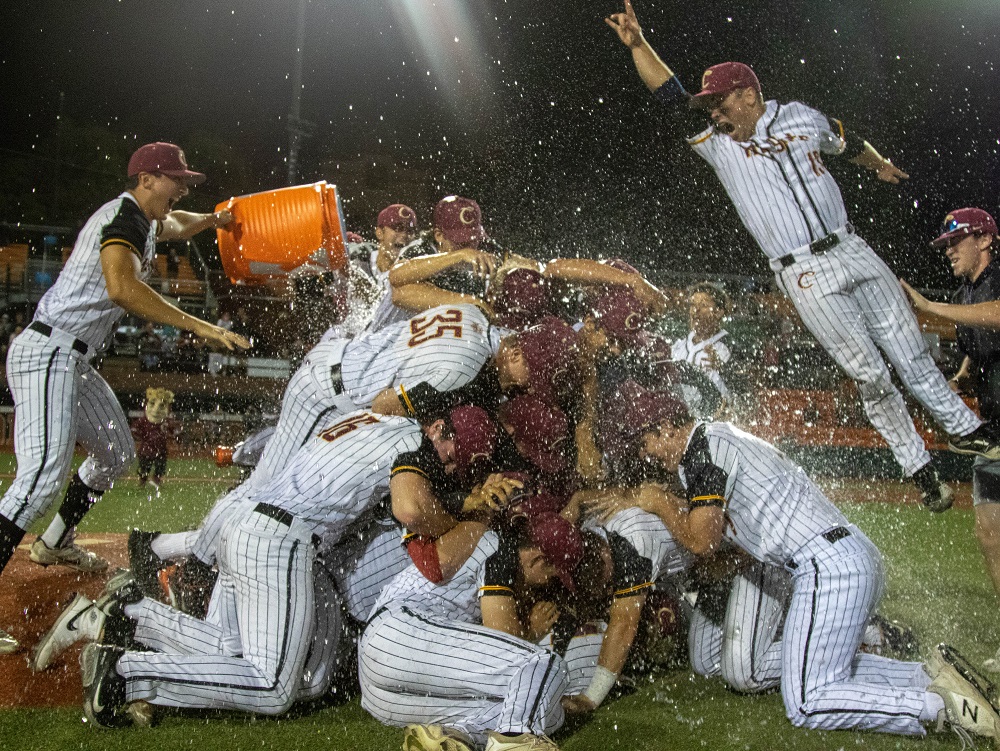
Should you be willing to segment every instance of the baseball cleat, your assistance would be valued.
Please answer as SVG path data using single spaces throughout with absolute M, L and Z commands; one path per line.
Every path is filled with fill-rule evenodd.
M 889 651 L 896 658 L 909 660 L 918 659 L 919 653 L 919 643 L 912 629 L 891 621 L 876 613 L 871 616 L 870 623 L 878 629 L 881 639 L 880 644 L 873 650 L 873 654 L 884 654 Z
M 971 433 L 964 436 L 952 436 L 949 440 L 948 447 L 950 451 L 960 454 L 973 455 L 978 455 L 991 460 L 1000 460 L 1000 439 L 991 432 L 988 426 L 984 423 Z
M 475 744 L 471 737 L 455 729 L 439 725 L 422 725 L 412 724 L 405 727 L 402 747 L 403 751 L 473 751 Z
M 964 658 L 948 645 L 942 644 L 937 646 L 927 663 L 927 672 L 933 678 L 928 690 L 938 694 L 943 699 L 945 707 L 938 720 L 938 729 L 951 726 L 971 734 L 1000 741 L 1000 715 L 988 696 L 993 690 L 991 685 L 975 672 Z
M 53 565 L 61 565 L 85 573 L 96 573 L 108 569 L 108 562 L 96 554 L 73 543 L 65 547 L 49 548 L 39 537 L 30 547 L 29 557 L 31 561 L 45 567 Z
M 936 513 L 944 512 L 952 506 L 954 498 L 954 491 L 950 486 L 942 482 L 936 469 L 932 464 L 928 463 L 915 472 L 910 478 L 921 492 L 921 502 L 930 510 Z
M 548 738 L 543 735 L 523 734 L 515 736 L 508 736 L 495 732 L 488 733 L 488 740 L 484 751 L 559 751 L 558 746 Z
M 8 633 L 2 629 L 0 629 L 0 654 L 11 654 L 17 651 L 19 647 L 18 641 Z
M 124 569 L 118 568 L 112 575 L 106 583 L 104 591 L 105 595 L 109 595 L 113 594 L 130 582 L 134 581 L 134 577 L 129 569 Z
M 159 532 L 144 532 L 134 528 L 129 534 L 127 546 L 130 562 L 130 568 L 133 577 L 146 596 L 157 597 L 160 588 L 157 576 L 161 568 L 165 563 L 152 551 L 151 544 L 160 534 Z
M 121 728 L 133 725 L 135 721 L 128 711 L 125 689 L 125 679 L 116 672 L 116 663 L 125 651 L 121 648 L 89 643 L 81 653 L 80 660 L 84 697 L 83 708 L 86 719 L 96 725 L 111 728 Z
M 32 671 L 37 672 L 43 671 L 52 664 L 53 660 L 73 644 L 82 639 L 84 635 L 79 628 L 79 622 L 84 613 L 94 606 L 94 602 L 82 594 L 77 594 L 74 598 L 58 617 L 53 625 L 49 630 L 39 641 L 35 647 L 29 660 L 29 666 Z

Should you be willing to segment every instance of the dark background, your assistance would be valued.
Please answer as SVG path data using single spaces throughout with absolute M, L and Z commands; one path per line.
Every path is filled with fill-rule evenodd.
M 381 205 L 398 200 L 412 204 L 425 222 L 436 199 L 457 192 L 480 200 L 488 230 L 504 244 L 531 255 L 621 255 L 648 271 L 767 273 L 762 258 L 708 168 L 683 144 L 634 72 L 629 53 L 601 19 L 621 8 L 617 2 L 505 0 L 309 0 L 305 32 L 302 117 L 315 125 L 300 157 L 299 182 L 326 179 L 340 186 L 350 227 L 366 233 Z M 228 196 L 285 185 L 297 1 L 38 0 L 7 2 L 0 37 L 0 221 L 75 225 L 120 188 L 128 155 L 141 143 L 164 139 L 182 144 L 193 167 L 210 175 L 181 208 L 206 209 Z M 926 245 L 947 209 L 973 204 L 997 212 L 998 102 L 999 5 L 991 0 L 878 0 L 855 2 L 771 0 L 737 3 L 637 0 L 636 10 L 648 38 L 691 90 L 707 65 L 734 58 L 755 67 L 768 98 L 803 101 L 843 120 L 913 176 L 901 188 L 882 184 L 848 164 L 831 159 L 855 225 L 898 272 L 925 286 L 952 286 L 946 266 Z

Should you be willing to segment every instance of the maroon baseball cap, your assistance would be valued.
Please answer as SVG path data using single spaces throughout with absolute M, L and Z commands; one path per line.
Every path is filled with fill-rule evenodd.
M 643 329 L 648 319 L 645 307 L 632 290 L 625 287 L 608 287 L 593 295 L 591 303 L 592 315 L 601 329 L 619 343 L 628 347 L 634 347 L 643 343 Z
M 364 242 L 364 238 L 359 234 L 348 230 L 345 234 L 345 238 L 348 243 L 360 244 Z
M 440 230 L 449 242 L 468 247 L 476 247 L 486 236 L 482 223 L 481 211 L 477 202 L 471 199 L 453 195 L 443 199 L 435 206 L 433 214 L 433 224 L 435 229 Z
M 961 238 L 970 234 L 989 234 L 994 236 L 998 234 L 997 226 L 993 217 L 984 210 L 976 208 L 960 208 L 949 213 L 943 221 L 940 235 L 931 242 L 931 246 L 938 247 L 946 246 L 954 239 Z
M 454 431 L 456 473 L 467 476 L 477 462 L 491 457 L 495 448 L 497 435 L 496 426 L 485 410 L 474 406 L 460 406 L 451 410 L 449 418 Z
M 383 209 L 378 215 L 376 227 L 386 227 L 396 230 L 417 230 L 417 220 L 416 215 L 413 209 L 403 204 L 393 204 Z
M 682 400 L 667 392 L 647 389 L 631 379 L 620 388 L 621 397 L 616 414 L 621 418 L 621 426 L 624 436 L 635 438 L 649 430 L 658 427 L 663 421 L 672 422 L 685 421 L 690 419 L 688 408 Z
M 205 181 L 206 175 L 189 169 L 183 152 L 180 147 L 174 144 L 163 142 L 155 142 L 141 147 L 134 152 L 129 161 L 127 174 L 130 178 L 142 173 L 157 173 L 175 177 L 185 178 L 189 184 L 199 184 Z
M 512 436 L 519 452 L 544 472 L 558 472 L 569 466 L 569 459 L 566 453 L 571 444 L 568 419 L 561 409 L 532 394 L 522 394 L 501 405 L 499 415 L 501 422 L 514 430 Z
M 575 584 L 573 580 L 573 574 L 583 556 L 583 541 L 580 532 L 574 525 L 555 512 L 540 512 L 526 517 L 529 538 L 534 546 L 538 547 L 547 561 L 555 567 L 558 577 L 567 590 L 575 593 Z
M 691 98 L 689 102 L 691 107 L 695 108 L 707 106 L 715 96 L 719 95 L 723 96 L 736 89 L 751 88 L 760 93 L 761 87 L 757 76 L 749 66 L 738 62 L 725 62 L 710 67 L 702 74 L 702 90 Z
M 534 393 L 544 399 L 557 400 L 568 395 L 579 379 L 577 360 L 579 348 L 579 335 L 568 324 L 554 316 L 546 316 L 536 325 L 517 335 L 517 342 L 530 370 L 529 385 Z
M 550 312 L 550 304 L 549 287 L 541 273 L 533 269 L 518 268 L 507 273 L 500 285 L 493 303 L 494 314 L 494 322 L 501 327 L 521 331 L 535 324 L 545 315 Z

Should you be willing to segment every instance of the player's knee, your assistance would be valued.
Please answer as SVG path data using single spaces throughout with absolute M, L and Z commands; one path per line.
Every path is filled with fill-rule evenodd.
M 859 380 L 857 384 L 859 392 L 863 401 L 868 402 L 878 402 L 896 393 L 896 389 L 887 373 L 885 374 L 879 374 L 869 380 Z

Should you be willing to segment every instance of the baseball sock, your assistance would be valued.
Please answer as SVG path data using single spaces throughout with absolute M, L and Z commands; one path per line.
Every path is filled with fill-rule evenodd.
M 196 530 L 187 532 L 173 533 L 162 533 L 155 538 L 150 545 L 152 552 L 162 560 L 189 557 L 192 553 L 194 541 L 200 533 Z
M 5 516 L 0 515 L 0 573 L 4 570 L 11 557 L 25 535 L 26 532 Z
M 90 488 L 75 474 L 72 479 L 66 493 L 63 503 L 47 529 L 40 538 L 48 548 L 53 549 L 64 546 L 75 527 L 83 518 L 92 505 L 103 495 L 103 491 L 97 491 Z
M 928 723 L 936 721 L 940 713 L 945 707 L 942 697 L 931 691 L 927 691 L 924 696 L 924 706 L 921 712 L 920 718 L 921 722 Z

